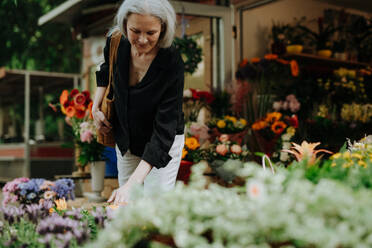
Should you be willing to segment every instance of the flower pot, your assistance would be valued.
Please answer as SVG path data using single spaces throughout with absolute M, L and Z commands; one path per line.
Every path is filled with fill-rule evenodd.
M 101 192 L 103 191 L 104 187 L 105 167 L 105 161 L 95 161 L 90 163 L 91 182 L 92 192 L 93 193 L 88 193 L 88 192 L 84 194 L 91 202 L 102 202 L 106 200 L 105 198 L 101 197 Z
M 324 57 L 328 57 L 327 58 L 331 57 L 332 53 L 332 51 L 328 49 L 322 49 L 324 50 L 319 50 L 317 51 L 317 55 Z
M 188 184 L 191 173 L 191 167 L 193 164 L 193 162 L 184 160 L 181 160 L 181 162 L 177 177 L 176 181 L 177 180 L 182 181 L 186 184 Z
M 286 48 L 287 53 L 301 53 L 303 49 L 303 45 L 288 45 Z

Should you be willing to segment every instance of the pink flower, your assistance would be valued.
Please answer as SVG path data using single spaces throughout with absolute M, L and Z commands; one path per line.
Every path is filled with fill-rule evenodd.
M 208 135 L 209 128 L 205 124 L 201 124 L 199 123 L 193 122 L 190 127 L 190 131 L 191 135 L 196 137 L 198 140 L 203 141 L 208 139 L 209 137 L 209 133 Z
M 293 101 L 297 101 L 297 100 L 294 94 L 291 94 L 286 97 L 286 101 L 290 101 L 289 102 Z
M 289 108 L 292 113 L 294 113 L 298 111 L 299 111 L 301 105 L 297 100 L 297 99 L 294 100 L 289 102 Z
M 83 122 L 80 124 L 80 128 L 83 129 L 88 129 L 89 127 L 89 123 L 87 122 Z
M 219 141 L 222 142 L 227 142 L 229 140 L 229 136 L 227 134 L 223 134 L 219 137 Z
M 233 146 L 232 144 L 231 151 L 232 153 L 237 154 L 238 154 L 238 155 L 242 153 L 242 149 L 240 145 L 234 144 Z
M 56 197 L 56 192 L 52 191 L 46 191 L 44 194 L 44 198 L 46 199 L 50 199 L 54 197 L 55 195 Z
M 51 187 L 55 186 L 55 183 L 52 182 L 48 180 L 45 180 L 41 186 L 40 185 L 40 190 L 50 190 Z
M 80 136 L 81 142 L 86 142 L 91 143 L 91 142 L 93 139 L 93 135 L 91 131 L 89 130 L 87 130 L 83 132 Z
M 217 144 L 216 151 L 217 153 L 223 156 L 225 156 L 228 151 L 228 147 L 224 144 L 219 144 L 218 146 Z
M 283 101 L 275 101 L 273 104 L 273 108 L 275 111 L 279 111 L 281 108 L 283 104 Z

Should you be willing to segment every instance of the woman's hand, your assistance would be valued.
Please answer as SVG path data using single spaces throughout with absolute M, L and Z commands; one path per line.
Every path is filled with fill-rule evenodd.
M 121 205 L 126 204 L 129 202 L 132 185 L 141 184 L 143 183 L 146 177 L 150 171 L 151 171 L 152 167 L 150 164 L 143 160 L 141 160 L 139 164 L 127 182 L 119 188 L 113 191 L 108 201 L 109 203 L 114 202 L 115 205 Z
M 104 134 L 106 134 L 110 131 L 112 127 L 110 123 L 105 117 L 102 111 L 98 110 L 94 110 L 96 111 L 92 111 L 92 112 L 94 123 L 98 131 Z

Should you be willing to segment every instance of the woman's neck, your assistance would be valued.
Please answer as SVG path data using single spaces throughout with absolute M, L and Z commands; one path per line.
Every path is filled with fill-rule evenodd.
M 133 45 L 131 48 L 131 54 L 132 58 L 141 58 L 152 57 L 156 55 L 159 49 L 159 47 L 157 47 L 157 46 L 153 48 L 153 49 L 146 53 L 142 52 L 141 54 Z

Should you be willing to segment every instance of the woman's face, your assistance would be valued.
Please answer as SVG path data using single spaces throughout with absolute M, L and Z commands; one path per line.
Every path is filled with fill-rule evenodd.
M 131 44 L 136 50 L 137 52 L 142 53 L 147 53 L 151 51 L 157 45 L 161 31 L 161 24 L 160 19 L 151 15 L 130 14 L 127 20 L 126 30 L 128 39 Z

